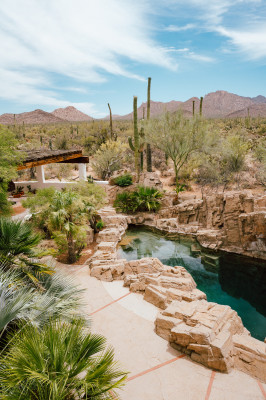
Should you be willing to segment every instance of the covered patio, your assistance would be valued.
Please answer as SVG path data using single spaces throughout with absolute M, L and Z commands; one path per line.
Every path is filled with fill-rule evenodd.
M 45 175 L 44 166 L 48 164 L 59 163 L 67 163 L 78 164 L 79 168 L 79 180 L 86 181 L 87 179 L 86 165 L 89 163 L 89 157 L 83 155 L 81 150 L 73 149 L 71 150 L 34 150 L 26 151 L 26 157 L 23 163 L 18 166 L 18 171 L 35 167 L 36 169 L 36 176 L 37 180 L 25 181 L 20 181 L 14 182 L 16 187 L 23 187 L 24 190 L 30 185 L 32 189 L 37 189 L 49 187 L 53 186 L 60 190 L 68 185 L 76 182 L 56 181 L 45 180 Z

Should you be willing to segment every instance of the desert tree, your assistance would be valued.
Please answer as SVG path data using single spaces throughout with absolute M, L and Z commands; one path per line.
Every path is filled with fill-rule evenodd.
M 150 120 L 145 128 L 146 136 L 150 143 L 154 143 L 156 147 L 163 151 L 172 161 L 174 166 L 176 187 L 177 191 L 180 186 L 179 175 L 181 169 L 190 159 L 194 153 L 206 151 L 213 137 L 210 133 L 210 128 L 207 122 L 198 116 L 189 119 L 184 117 L 183 112 L 171 113 L 167 112 L 158 119 L 154 119 Z

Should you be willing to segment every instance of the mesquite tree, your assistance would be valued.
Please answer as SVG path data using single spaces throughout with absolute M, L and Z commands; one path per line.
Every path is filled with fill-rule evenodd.
M 189 160 L 193 153 L 201 151 L 208 142 L 209 128 L 206 122 L 197 116 L 191 119 L 185 118 L 182 112 L 172 113 L 167 112 L 158 119 L 154 120 L 150 120 L 145 129 L 147 139 L 151 142 L 156 143 L 157 148 L 161 150 L 173 161 L 175 173 L 176 187 L 178 188 L 180 184 L 179 181 L 179 174 L 180 170 Z

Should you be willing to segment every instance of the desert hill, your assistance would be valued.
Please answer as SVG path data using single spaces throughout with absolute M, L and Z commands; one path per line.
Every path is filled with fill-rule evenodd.
M 55 115 L 55 116 L 67 121 L 91 121 L 93 118 L 82 112 L 78 110 L 74 107 L 73 106 L 69 106 L 65 108 L 59 108 L 54 110 L 51 114 Z
M 266 116 L 266 102 L 258 102 L 257 104 L 253 104 L 241 110 L 238 110 L 227 115 L 228 118 L 245 117 L 249 116 L 251 117 Z
M 266 97 L 259 95 L 253 98 L 241 96 L 225 91 L 220 90 L 207 94 L 203 100 L 203 115 L 208 118 L 224 118 L 245 117 L 249 114 L 252 118 L 257 116 L 266 117 Z M 17 124 L 31 124 L 65 122 L 92 121 L 93 118 L 71 106 L 64 108 L 59 108 L 50 113 L 40 110 L 18 114 L 15 116 Z M 195 103 L 195 113 L 199 112 L 200 98 L 193 97 L 184 102 L 174 100 L 167 102 L 161 102 L 151 101 L 151 117 L 155 117 L 160 115 L 166 111 L 173 112 L 182 109 L 187 117 L 192 115 L 193 100 Z M 14 114 L 4 114 L 0 116 L 0 124 L 14 124 Z M 142 103 L 138 108 L 138 118 L 141 119 L 147 114 L 147 103 Z M 113 115 L 113 120 L 133 120 L 133 112 L 125 115 Z M 108 120 L 110 115 L 107 115 L 103 120 Z
M 63 120 L 62 119 L 48 112 L 43 111 L 43 110 L 38 109 L 30 112 L 19 113 L 21 114 L 15 114 L 15 118 L 13 114 L 8 113 L 0 115 L 0 123 L 6 125 L 11 125 L 15 123 L 18 124 L 22 124 L 23 122 L 26 124 L 35 124 L 56 123 L 61 122 L 62 124 Z

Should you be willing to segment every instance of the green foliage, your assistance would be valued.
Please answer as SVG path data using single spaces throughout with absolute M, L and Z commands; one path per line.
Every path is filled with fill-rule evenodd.
M 163 197 L 163 193 L 159 191 L 155 188 L 143 187 L 139 187 L 133 192 L 128 192 L 118 193 L 114 203 L 114 207 L 119 211 L 126 213 L 144 212 L 146 211 L 151 212 L 155 212 L 159 210 L 161 205 L 161 198 Z
M 249 149 L 249 145 L 244 136 L 239 133 L 234 133 L 220 138 L 210 152 L 203 157 L 198 168 L 197 178 L 197 182 L 203 186 L 207 185 L 212 187 L 222 185 L 225 189 L 227 184 L 233 181 L 236 176 L 245 168 L 245 158 Z
M 115 207 L 117 211 L 129 214 L 133 213 L 137 211 L 138 205 L 136 197 L 135 198 L 134 192 L 121 192 L 123 193 L 118 193 L 114 202 L 114 207 Z
M 181 168 L 186 166 L 186 165 L 195 152 L 204 152 L 209 145 L 213 137 L 210 131 L 210 125 L 201 118 L 197 116 L 190 119 L 185 118 L 182 112 L 178 112 L 176 113 L 166 113 L 160 118 L 156 120 L 150 120 L 145 129 L 147 139 L 152 143 L 156 143 L 156 146 L 161 150 L 173 161 L 175 173 L 176 185 L 177 186 L 179 182 L 179 173 Z
M 112 173 L 122 168 L 124 162 L 126 158 L 128 146 L 119 140 L 115 141 L 108 140 L 107 142 L 102 144 L 95 154 L 94 159 L 92 166 L 94 170 L 100 178 L 104 180 L 109 179 Z
M 175 190 L 177 194 L 177 196 L 178 196 L 180 192 L 184 192 L 186 189 L 186 188 L 185 184 L 181 184 L 178 182 L 176 186 Z
M 11 213 L 12 208 L 11 207 L 11 203 L 8 201 L 7 186 L 5 182 L 0 182 L 0 217 L 3 216 L 9 216 Z
M 3 331 L 12 325 L 13 327 L 18 324 L 23 325 L 22 323 L 30 323 L 36 326 L 41 327 L 52 319 L 59 318 L 68 320 L 73 318 L 74 312 L 77 318 L 77 309 L 81 304 L 81 296 L 82 290 L 73 284 L 72 280 L 57 272 L 57 273 L 42 275 L 39 281 L 39 285 L 34 287 L 26 280 L 21 275 L 18 271 L 11 270 L 5 271 L 5 264 L 0 263 L 0 297 L 2 300 L 0 303 L 0 348 L 2 347 Z
M 0 254 L 2 259 L 8 260 L 12 260 L 18 255 L 22 254 L 28 257 L 33 257 L 37 254 L 34 250 L 36 246 L 41 242 L 41 237 L 39 233 L 34 232 L 32 226 L 28 223 L 13 220 L 6 218 L 0 218 Z
M 113 183 L 118 186 L 123 187 L 129 186 L 133 184 L 132 176 L 128 174 L 124 174 L 124 175 L 119 176 L 114 179 L 113 178 Z
M 23 153 L 17 150 L 18 144 L 19 144 L 16 138 L 14 133 L 2 125 L 0 125 L 0 176 L 1 180 L 7 182 L 17 176 L 17 165 L 22 161 L 24 156 Z
M 99 231 L 103 229 L 104 227 L 104 222 L 101 220 L 99 220 L 96 224 L 96 229 Z
M 43 255 L 41 251 L 36 249 L 36 246 L 41 242 L 41 235 L 35 232 L 31 224 L 20 221 L 16 221 L 5 218 L 0 218 L 0 261 L 5 264 L 5 269 L 15 269 L 21 273 L 27 280 L 34 284 L 38 285 L 40 279 L 43 274 L 49 274 L 52 272 L 46 264 L 39 262 L 37 258 Z
M 86 244 L 86 234 L 87 226 L 92 219 L 96 209 L 101 207 L 104 203 L 105 197 L 104 189 L 99 186 L 85 182 L 79 182 L 78 184 L 74 184 L 66 190 L 60 192 L 51 188 L 39 190 L 36 196 L 29 197 L 23 204 L 30 209 L 33 214 L 33 219 L 34 223 L 52 236 L 57 244 L 60 253 L 68 252 L 68 262 L 71 263 L 75 262 L 81 251 Z
M 244 165 L 245 157 L 249 148 L 249 146 L 247 142 L 243 136 L 239 134 L 229 135 L 223 143 L 222 156 L 222 161 L 224 165 L 224 168 L 228 169 L 228 171 L 233 173 L 238 172 L 242 169 Z
M 112 398 L 109 391 L 121 386 L 127 375 L 119 370 L 114 360 L 114 353 L 111 347 L 106 348 L 106 341 L 104 337 L 96 334 L 92 334 L 85 331 L 85 323 L 81 320 L 74 320 L 73 323 L 54 321 L 44 326 L 41 331 L 32 325 L 26 326 L 17 337 L 1 364 L 0 379 L 1 392 L 5 399 L 15 400 L 44 399 L 64 400 L 69 399 L 87 399 L 96 400 Z

